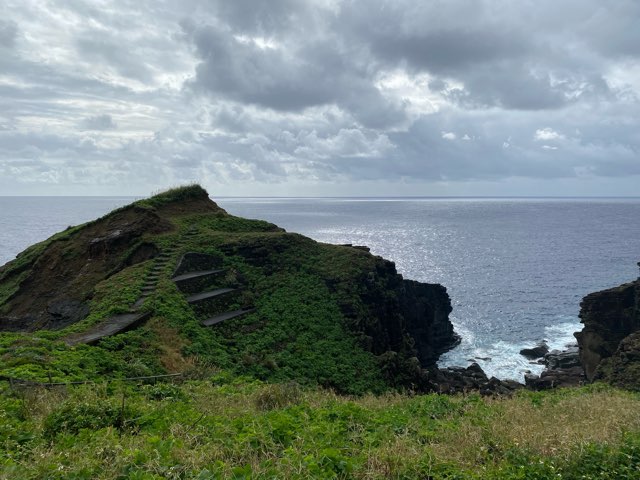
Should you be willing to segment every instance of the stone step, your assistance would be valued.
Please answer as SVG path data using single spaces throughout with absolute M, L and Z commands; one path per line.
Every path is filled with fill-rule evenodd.
M 232 288 L 221 288 L 215 290 L 204 292 L 187 297 L 187 301 L 190 303 L 196 303 L 205 300 L 213 298 L 233 292 L 238 289 Z
M 224 272 L 224 269 L 212 269 L 214 270 L 196 271 L 182 274 L 172 278 L 173 282 L 178 282 L 201 277 L 218 274 Z
M 246 314 L 255 311 L 254 307 L 249 309 L 243 309 L 226 312 L 210 318 L 203 321 L 200 323 L 204 326 L 211 326 Z
M 63 340 L 69 345 L 86 344 L 97 343 L 100 339 L 123 332 L 141 323 L 150 316 L 149 312 L 131 312 L 110 317 L 99 324 L 94 326 L 85 332 L 72 335 Z
M 135 303 L 131 306 L 132 310 L 136 310 L 140 308 L 144 303 L 148 297 L 148 295 L 144 295 L 144 294 L 137 299 Z

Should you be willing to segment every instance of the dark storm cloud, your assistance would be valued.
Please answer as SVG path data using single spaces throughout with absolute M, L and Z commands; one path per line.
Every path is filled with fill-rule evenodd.
M 427 72 L 441 81 L 448 78 L 464 83 L 465 90 L 449 97 L 468 107 L 496 106 L 501 108 L 529 110 L 559 108 L 574 101 L 585 92 L 608 92 L 602 77 L 602 67 L 605 59 L 598 60 L 595 68 L 584 45 L 589 37 L 588 33 L 583 37 L 567 28 L 578 15 L 572 11 L 558 13 L 556 2 L 541 1 L 534 6 L 514 7 L 512 2 L 470 2 L 453 0 L 446 2 L 430 2 L 417 8 L 413 2 L 380 2 L 381 8 L 364 9 L 360 2 L 348 2 L 344 15 L 349 27 L 345 31 L 355 39 L 369 45 L 374 57 L 389 66 L 402 66 L 411 70 Z M 551 19 L 567 13 L 564 29 L 547 26 Z M 585 3 L 568 2 L 581 11 L 587 10 Z M 592 21 L 589 15 L 584 21 Z
M 358 54 L 327 38 L 318 38 L 306 44 L 301 36 L 295 46 L 261 45 L 254 41 L 238 38 L 238 34 L 228 27 L 204 26 L 198 27 L 186 25 L 197 49 L 198 57 L 202 59 L 196 70 L 196 76 L 189 85 L 194 90 L 230 99 L 235 101 L 283 111 L 298 111 L 313 106 L 333 104 L 340 106 L 355 116 L 363 125 L 382 127 L 403 120 L 402 106 L 383 97 L 375 86 L 366 65 L 360 66 L 356 60 Z M 245 26 L 246 20 L 240 23 Z

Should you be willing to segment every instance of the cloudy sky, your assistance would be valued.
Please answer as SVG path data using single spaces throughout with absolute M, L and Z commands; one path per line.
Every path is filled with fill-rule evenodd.
M 139 195 L 196 180 L 215 195 L 640 195 L 640 3 L 636 0 L 448 0 L 421 2 L 410 0 L 186 0 L 162 2 L 158 0 L 79 1 L 4 0 L 0 6 L 0 195 Z

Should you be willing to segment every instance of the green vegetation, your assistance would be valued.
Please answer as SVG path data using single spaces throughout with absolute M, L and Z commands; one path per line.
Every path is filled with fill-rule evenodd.
M 140 200 L 134 203 L 137 205 L 145 207 L 156 208 L 169 204 L 187 201 L 191 199 L 204 198 L 202 197 L 208 198 L 208 193 L 199 184 L 190 184 L 192 185 L 183 186 L 170 189 L 158 193 L 147 199 Z
M 380 396 L 343 397 L 326 390 L 304 388 L 294 383 L 268 384 L 220 372 L 202 380 L 193 380 L 178 384 L 135 385 L 112 383 L 60 389 L 8 389 L 5 384 L 0 400 L 0 478 L 92 479 L 97 478 L 150 479 L 280 478 L 405 479 L 633 479 L 640 470 L 640 396 L 601 386 L 541 393 L 521 392 L 512 398 L 494 399 L 475 395 L 459 396 L 385 394 Z

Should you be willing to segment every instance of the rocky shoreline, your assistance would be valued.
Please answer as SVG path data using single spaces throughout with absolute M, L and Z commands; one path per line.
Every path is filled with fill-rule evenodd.
M 532 363 L 544 365 L 544 369 L 539 375 L 529 372 L 524 375 L 524 383 L 489 378 L 475 361 L 466 367 L 452 367 L 430 370 L 429 377 L 436 392 L 451 393 L 472 390 L 485 394 L 507 394 L 521 388 L 540 390 L 563 387 L 576 387 L 596 381 L 602 381 L 616 386 L 640 391 L 640 276 L 637 280 L 609 289 L 587 295 L 581 302 L 580 318 L 585 327 L 581 331 L 573 333 L 578 342 L 566 345 L 563 350 L 550 350 L 545 340 L 519 352 Z

